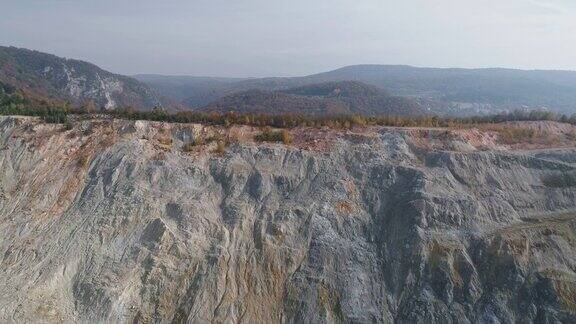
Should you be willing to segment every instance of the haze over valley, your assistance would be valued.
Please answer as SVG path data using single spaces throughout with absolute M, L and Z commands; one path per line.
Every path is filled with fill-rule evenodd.
M 576 72 L 566 71 L 533 71 L 502 69 L 444 69 L 381 65 L 357 65 L 310 76 L 286 78 L 214 78 L 187 76 L 137 75 L 130 77 L 111 73 L 84 61 L 63 58 L 35 51 L 10 47 L 0 47 L 0 82 L 4 88 L 23 90 L 26 96 L 56 100 L 78 106 L 93 103 L 98 108 L 110 109 L 125 107 L 148 110 L 158 106 L 173 112 L 185 110 L 251 113 L 287 114 L 321 114 L 414 115 L 418 111 L 422 114 L 435 114 L 445 116 L 485 115 L 521 109 L 534 110 L 547 110 L 569 115 L 576 112 Z M 329 92 L 297 91 L 296 90 L 328 88 Z M 350 103 L 349 87 L 355 88 L 354 103 Z M 334 101 L 349 101 L 343 105 Z M 270 96 L 274 97 L 275 104 L 270 101 Z M 239 97 L 250 98 L 242 101 Z M 321 108 L 328 105 L 332 108 Z

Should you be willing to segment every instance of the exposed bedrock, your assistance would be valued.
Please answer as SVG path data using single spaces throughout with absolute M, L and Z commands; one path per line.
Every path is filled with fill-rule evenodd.
M 56 125 L 43 125 L 30 118 L 0 117 L 0 322 L 97 322 L 224 322 L 265 323 L 286 322 L 481 323 L 576 322 L 576 183 L 561 180 L 576 175 L 576 149 L 528 151 L 446 151 L 422 149 L 413 143 L 409 134 L 382 128 L 372 137 L 340 135 L 326 152 L 276 144 L 236 143 L 221 155 L 209 152 L 183 153 L 182 142 L 204 131 L 202 126 L 120 121 L 84 121 L 67 133 Z

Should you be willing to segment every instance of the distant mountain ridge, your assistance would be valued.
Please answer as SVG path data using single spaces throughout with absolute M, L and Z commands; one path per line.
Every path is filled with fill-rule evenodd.
M 427 114 L 413 99 L 395 96 L 386 91 L 370 85 L 355 81 L 340 81 L 315 84 L 282 90 L 273 91 L 253 89 L 232 94 L 224 97 L 200 109 L 198 111 L 223 113 L 232 111 L 243 114 L 291 114 L 321 116 L 351 114 L 356 114 L 370 116 L 384 115 L 415 116 Z
M 395 95 L 412 97 L 423 103 L 436 112 L 461 113 L 490 113 L 521 108 L 538 109 L 544 108 L 566 113 L 576 113 L 576 71 L 561 71 L 497 69 L 422 68 L 397 65 L 354 65 L 327 72 L 301 77 L 248 79 L 235 81 L 230 79 L 218 79 L 213 86 L 196 79 L 196 84 L 181 84 L 181 93 L 189 93 L 189 97 L 181 102 L 191 108 L 204 106 L 210 102 L 231 94 L 252 89 L 275 91 L 313 84 L 337 81 L 357 81 L 386 89 Z M 169 76 L 159 76 L 156 80 L 156 85 L 171 80 Z
M 5 89 L 14 89 L 40 101 L 68 102 L 76 106 L 92 103 L 106 109 L 129 106 L 145 110 L 160 106 L 172 110 L 213 108 L 219 110 L 230 109 L 222 106 L 225 102 L 240 105 L 242 96 L 256 100 L 241 109 L 253 109 L 265 102 L 270 105 L 269 112 L 294 109 L 298 112 L 307 111 L 349 111 L 373 114 L 383 111 L 391 111 L 392 105 L 399 105 L 398 111 L 403 113 L 420 109 L 431 114 L 464 116 L 494 113 L 519 109 L 546 109 L 561 113 L 570 114 L 576 113 L 576 71 L 562 71 L 495 69 L 462 69 L 422 68 L 395 65 L 354 65 L 323 73 L 300 77 L 256 78 L 226 78 L 148 75 L 138 75 L 133 78 L 112 73 L 84 61 L 63 58 L 32 50 L 0 46 L 0 86 Z M 341 95 L 337 98 L 328 94 L 317 96 L 301 91 L 318 91 L 317 85 L 343 81 L 363 83 L 362 92 L 345 98 Z M 380 92 L 379 96 L 369 91 L 366 85 L 375 86 Z M 399 97 L 411 98 L 410 105 Z M 388 95 L 384 97 L 381 89 L 388 91 Z M 262 107 L 255 110 L 266 110 Z
M 81 105 L 88 102 L 92 102 L 99 107 L 107 109 L 112 109 L 122 106 L 132 106 L 144 109 L 149 109 L 163 104 L 160 97 L 147 85 L 132 78 L 108 72 L 90 63 L 78 60 L 67 59 L 44 53 L 20 48 L 0 46 L 0 82 L 6 86 L 18 89 L 27 93 L 28 95 L 52 100 L 69 102 L 75 105 Z

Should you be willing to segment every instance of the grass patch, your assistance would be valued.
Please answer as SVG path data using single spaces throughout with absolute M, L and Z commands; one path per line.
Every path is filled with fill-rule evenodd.
M 170 137 L 160 137 L 159 139 L 158 137 L 158 142 L 163 145 L 166 146 L 171 146 L 173 142 L 173 139 Z
M 536 133 L 533 129 L 514 127 L 502 127 L 499 131 L 501 141 L 506 144 L 514 144 L 526 142 L 531 142 L 536 138 Z
M 226 151 L 228 144 L 227 142 L 223 140 L 219 140 L 217 143 L 217 145 L 213 152 L 220 155 L 223 155 Z
M 88 167 L 90 163 L 90 156 L 88 155 L 83 155 L 78 158 L 77 163 L 79 167 L 84 168 Z
M 487 124 L 480 127 L 482 130 L 493 131 L 499 133 L 499 140 L 501 143 L 511 145 L 511 144 L 528 143 L 534 142 L 534 141 L 539 135 L 535 130 L 523 127 L 512 126 L 508 125 L 491 124 Z

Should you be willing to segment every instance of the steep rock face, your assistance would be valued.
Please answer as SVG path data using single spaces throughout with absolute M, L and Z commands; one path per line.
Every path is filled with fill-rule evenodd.
M 120 121 L 82 121 L 66 133 L 60 126 L 40 124 L 32 119 L 1 117 L 0 126 L 0 321 L 6 321 L 233 322 L 396 322 L 400 323 L 499 322 L 573 322 L 576 318 L 576 217 L 576 189 L 571 182 L 554 182 L 556 178 L 574 176 L 576 150 L 525 152 L 491 151 L 435 151 L 419 148 L 405 132 L 381 128 L 374 136 L 340 135 L 324 153 L 279 145 L 235 144 L 223 155 L 208 152 L 182 153 L 183 143 L 208 130 L 203 126 Z
M 82 104 L 91 101 L 99 108 L 112 109 L 122 106 L 132 106 L 144 109 L 150 109 L 156 106 L 160 106 L 161 102 L 157 95 L 146 85 L 132 78 L 107 72 L 92 64 L 76 60 L 62 58 L 52 55 L 20 48 L 0 46 L 0 82 L 15 88 L 25 91 L 37 96 L 60 100 L 70 101 L 74 104 Z

